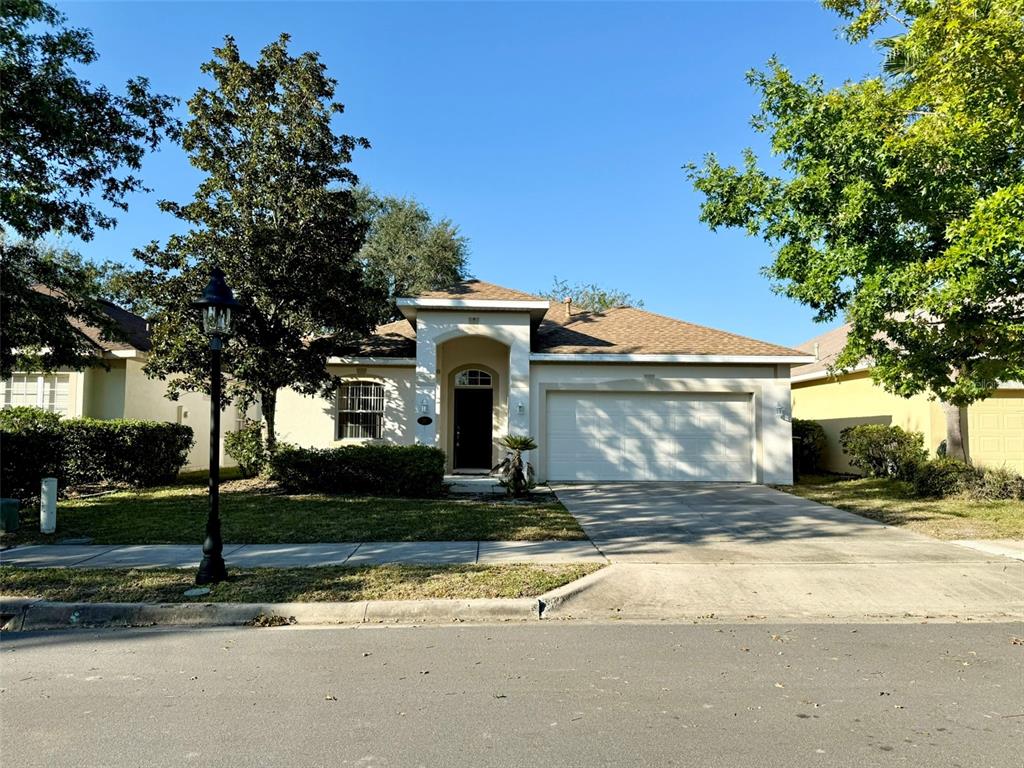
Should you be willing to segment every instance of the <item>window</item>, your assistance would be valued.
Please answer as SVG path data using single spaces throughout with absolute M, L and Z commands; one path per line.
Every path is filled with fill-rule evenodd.
M 492 387 L 492 379 L 490 374 L 484 371 L 475 369 L 470 369 L 461 372 L 456 376 L 455 385 L 461 387 Z
M 381 439 L 383 432 L 384 396 L 383 383 L 360 381 L 341 385 L 339 390 L 338 401 L 338 439 Z
M 70 408 L 70 374 L 45 375 L 32 373 L 28 374 L 18 373 L 3 382 L 0 394 L 0 407 L 33 406 L 66 416 Z

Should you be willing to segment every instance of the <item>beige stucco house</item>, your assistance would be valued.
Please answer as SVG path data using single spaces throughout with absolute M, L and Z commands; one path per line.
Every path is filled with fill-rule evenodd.
M 198 393 L 182 393 L 176 402 L 166 398 L 166 382 L 145 376 L 143 368 L 150 345 L 146 319 L 107 302 L 105 309 L 121 328 L 125 341 L 111 341 L 102 338 L 98 329 L 86 327 L 80 329 L 96 347 L 104 363 L 81 371 L 63 370 L 47 374 L 39 372 L 15 372 L 11 378 L 0 382 L 0 407 L 23 405 L 37 406 L 67 417 L 90 417 L 100 419 L 128 418 L 164 421 L 187 424 L 193 428 L 195 442 L 188 457 L 185 469 L 202 469 L 208 467 L 209 451 L 210 398 Z M 233 428 L 236 415 L 233 406 L 225 414 L 222 423 L 228 429 Z M 222 462 L 233 464 L 221 446 Z
M 498 440 L 507 433 L 533 435 L 539 447 L 530 458 L 541 480 L 565 481 L 694 480 L 775 483 L 791 483 L 790 367 L 813 360 L 805 353 L 624 306 L 596 314 L 515 290 L 471 279 L 450 289 L 397 300 L 402 319 L 381 327 L 360 347 L 331 360 L 330 370 L 344 382 L 336 398 L 306 397 L 290 390 L 279 395 L 277 413 L 279 439 L 300 445 L 324 447 L 377 441 L 438 446 L 446 452 L 449 472 L 485 472 L 503 456 Z
M 813 362 L 793 368 L 792 411 L 794 417 L 813 420 L 822 424 L 829 439 L 824 468 L 837 472 L 853 471 L 839 445 L 839 434 L 845 427 L 866 423 L 890 424 L 924 434 L 925 448 L 933 455 L 945 438 L 945 417 L 940 404 L 924 395 L 905 398 L 890 394 L 872 382 L 869 365 L 865 364 L 845 373 L 834 375 L 829 370 L 845 345 L 849 325 L 844 325 L 797 346 L 814 357 Z M 965 446 L 971 461 L 980 466 L 1004 466 L 1024 474 L 1024 386 L 1017 382 L 1002 384 L 991 397 L 966 408 L 962 418 Z
M 402 319 L 383 326 L 361 344 L 330 360 L 329 371 L 343 382 L 334 398 L 310 397 L 289 389 L 278 393 L 276 423 L 279 440 L 310 448 L 369 443 L 426 444 L 444 449 L 451 473 L 487 472 L 504 455 L 499 440 L 508 433 L 533 435 L 539 447 L 529 457 L 542 481 L 634 481 L 689 480 L 771 483 L 791 483 L 790 368 L 814 360 L 806 353 L 627 307 L 596 313 L 472 279 L 449 289 L 397 300 Z M 168 401 L 165 382 L 148 378 L 142 370 L 150 347 L 146 320 L 111 305 L 109 309 L 130 341 L 114 344 L 85 329 L 100 349 L 106 366 L 51 374 L 19 373 L 1 385 L 0 405 L 37 405 L 70 416 L 155 419 L 190 424 L 197 438 L 187 466 L 205 468 L 208 456 L 209 398 L 190 392 Z M 225 432 L 242 416 L 229 407 L 222 421 Z

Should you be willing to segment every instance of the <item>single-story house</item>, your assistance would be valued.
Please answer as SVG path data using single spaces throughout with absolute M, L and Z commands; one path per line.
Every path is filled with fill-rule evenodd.
M 837 472 L 853 472 L 839 445 L 839 433 L 846 427 L 867 423 L 890 424 L 923 434 L 926 449 L 933 455 L 945 439 L 945 416 L 939 403 L 922 394 L 907 399 L 887 392 L 871 380 L 869 363 L 864 363 L 850 371 L 833 375 L 830 369 L 846 342 L 849 325 L 844 325 L 800 344 L 798 348 L 814 357 L 813 362 L 794 367 L 792 382 L 792 412 L 794 417 L 816 421 L 822 425 L 828 438 L 824 469 Z M 1008 382 L 1000 385 L 990 398 L 968 406 L 962 419 L 965 446 L 969 459 L 976 465 L 1009 468 L 1024 474 L 1024 386 L 1018 382 Z
M 360 346 L 330 360 L 330 370 L 344 382 L 333 401 L 289 391 L 279 393 L 276 419 L 279 439 L 300 445 L 325 447 L 370 442 L 431 445 L 444 449 L 451 472 L 485 472 L 504 456 L 499 440 L 508 433 L 533 435 L 539 447 L 529 456 L 541 481 L 665 481 L 678 480 L 791 483 L 790 367 L 814 360 L 806 353 L 625 306 L 597 313 L 473 279 L 451 288 L 396 300 L 402 319 L 382 326 Z
M 125 341 L 113 341 L 102 338 L 99 329 L 80 325 L 79 329 L 96 347 L 103 363 L 80 371 L 62 370 L 47 374 L 39 372 L 16 372 L 8 379 L 0 382 L 0 407 L 27 405 L 35 406 L 69 417 L 88 417 L 100 419 L 126 418 L 164 421 L 187 424 L 193 428 L 195 442 L 188 457 L 185 469 L 203 469 L 208 466 L 209 450 L 210 397 L 199 393 L 182 393 L 175 402 L 166 398 L 166 382 L 145 376 L 143 368 L 150 347 L 148 324 L 145 319 L 106 301 L 105 310 L 119 325 Z M 234 420 L 242 417 L 231 406 L 222 418 L 223 428 L 234 429 Z M 233 463 L 222 450 L 222 463 Z

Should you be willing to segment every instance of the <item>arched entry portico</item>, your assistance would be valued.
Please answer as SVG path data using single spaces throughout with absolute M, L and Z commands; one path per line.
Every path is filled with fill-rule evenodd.
M 437 363 L 440 397 L 438 443 L 448 455 L 448 471 L 476 473 L 486 472 L 497 462 L 500 438 L 508 430 L 508 373 L 509 347 L 499 341 L 481 336 L 459 336 L 438 345 Z
M 491 434 L 491 467 L 498 459 L 498 440 L 506 433 L 526 434 L 529 429 L 530 339 L 532 318 L 528 312 L 508 311 L 482 312 L 471 306 L 461 310 L 421 307 L 416 314 L 416 401 L 415 442 L 437 446 L 447 454 L 447 470 L 454 470 L 454 382 L 451 375 L 461 368 L 490 369 L 494 375 Z

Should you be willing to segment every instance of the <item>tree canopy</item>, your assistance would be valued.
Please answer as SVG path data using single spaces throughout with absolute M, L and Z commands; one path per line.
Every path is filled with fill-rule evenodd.
M 112 228 L 117 222 L 110 210 L 127 210 L 127 196 L 144 188 L 138 173 L 143 157 L 167 135 L 175 135 L 178 127 L 170 112 L 176 100 L 152 93 L 145 78 L 129 79 L 123 96 L 84 80 L 77 72 L 98 59 L 89 30 L 67 28 L 63 14 L 40 0 L 5 0 L 0 7 L 0 223 L 6 231 L 0 234 L 0 306 L 0 376 L 9 376 L 13 368 L 50 370 L 61 366 L 82 367 L 95 359 L 96 350 L 75 328 L 75 324 L 92 325 L 116 334 L 98 300 L 97 274 L 72 254 L 39 245 L 37 241 L 50 233 L 90 240 L 97 228 Z
M 192 164 L 206 175 L 189 203 L 162 201 L 159 207 L 179 218 L 187 230 L 135 252 L 144 269 L 122 280 L 158 308 L 153 323 L 153 348 L 146 370 L 152 375 L 171 378 L 170 390 L 207 388 L 209 379 L 207 346 L 190 303 L 207 283 L 211 267 L 220 267 L 246 309 L 224 354 L 228 395 L 245 401 L 260 400 L 272 447 L 277 391 L 288 386 L 308 395 L 330 391 L 337 382 L 326 369 L 328 358 L 342 345 L 370 329 L 383 301 L 382 293 L 367 287 L 358 255 L 365 228 L 353 191 L 357 178 L 348 166 L 355 148 L 368 146 L 367 140 L 336 133 L 331 124 L 345 109 L 334 98 L 336 85 L 315 52 L 290 55 L 288 35 L 264 47 L 257 63 L 245 62 L 231 36 L 200 69 L 212 78 L 212 87 L 201 87 L 188 102 L 190 115 L 181 137 Z
M 622 306 L 643 307 L 643 301 L 622 290 L 613 288 L 605 288 L 593 283 L 579 282 L 571 285 L 567 280 L 555 276 L 549 289 L 539 293 L 543 297 L 560 302 L 568 298 L 572 299 L 573 306 L 583 311 L 600 312 L 616 307 Z
M 378 197 L 365 187 L 357 191 L 358 204 L 367 229 L 366 240 L 359 254 L 365 265 L 368 283 L 387 295 L 389 300 L 379 321 L 398 318 L 392 300 L 397 297 L 415 295 L 422 292 L 447 288 L 467 277 L 468 241 L 448 217 L 435 220 L 423 205 L 412 198 Z
M 108 208 L 127 210 L 126 196 L 144 188 L 138 173 L 145 151 L 156 148 L 166 133 L 174 134 L 177 127 L 169 112 L 177 100 L 152 93 L 145 77 L 128 80 L 123 96 L 83 80 L 75 70 L 98 59 L 89 30 L 65 27 L 65 15 L 41 0 L 6 0 L 0 7 L 0 152 L 0 218 L 23 238 L 35 239 L 53 231 L 89 240 L 97 228 L 110 228 L 117 223 Z
M 829 89 L 818 75 L 800 81 L 776 59 L 747 76 L 762 101 L 752 128 L 767 135 L 783 172 L 766 171 L 752 151 L 745 150 L 741 167 L 723 165 L 711 154 L 701 166 L 687 166 L 697 189 L 705 195 L 700 218 L 712 228 L 738 227 L 763 238 L 775 251 L 774 262 L 764 270 L 782 293 L 813 308 L 819 322 L 844 318 L 852 324 L 845 349 L 835 363 L 840 370 L 870 359 L 874 380 L 903 397 L 926 392 L 957 408 L 989 395 L 1000 381 L 1024 378 L 1024 38 L 1024 0 L 826 0 L 824 5 L 840 13 L 850 42 L 873 41 L 879 49 L 880 74 Z
M 6 286 L 22 286 L 21 290 L 3 290 L 4 339 L 0 353 L 0 376 L 7 377 L 15 370 L 50 371 L 60 368 L 83 368 L 95 362 L 101 351 L 79 328 L 83 323 L 99 329 L 103 338 L 120 339 L 120 329 L 107 313 L 101 300 L 101 268 L 86 262 L 75 252 L 22 241 L 3 245 L 3 256 L 0 260 L 0 280 Z

